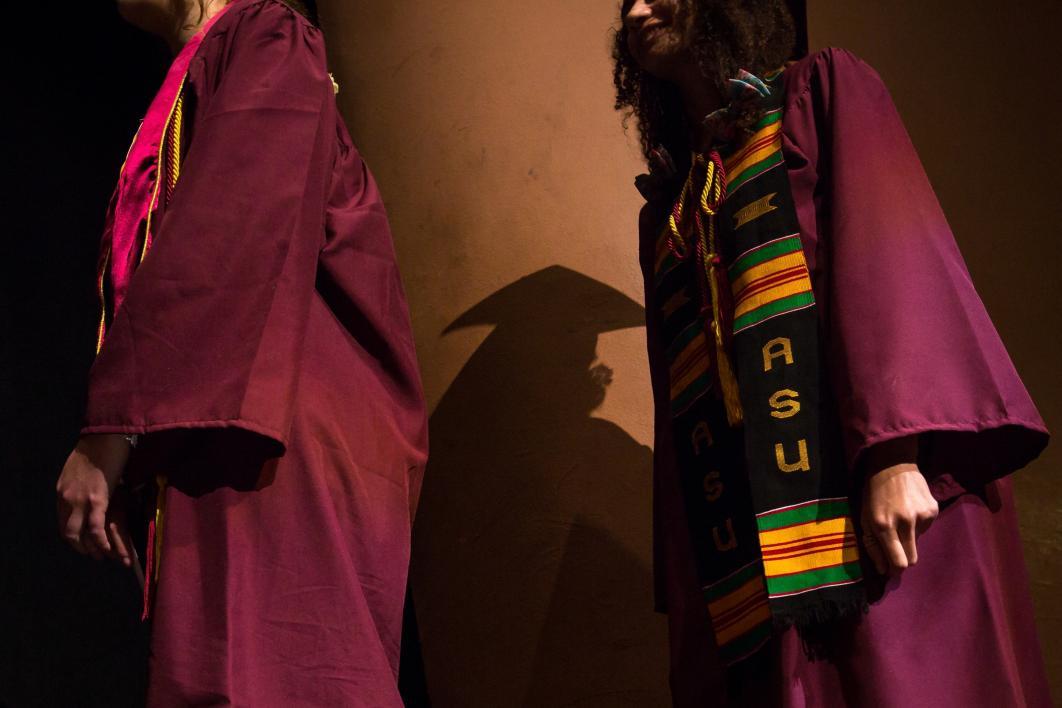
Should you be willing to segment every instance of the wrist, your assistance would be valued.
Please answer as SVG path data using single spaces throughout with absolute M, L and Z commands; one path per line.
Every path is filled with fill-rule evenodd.
M 879 469 L 871 469 L 868 473 L 868 478 L 873 484 L 877 485 L 887 481 L 909 473 L 922 474 L 917 464 L 905 462 L 887 466 Z
M 117 433 L 94 434 L 82 435 L 77 444 L 77 450 L 88 459 L 91 464 L 99 469 L 103 474 L 111 488 L 116 486 L 121 477 L 132 448 L 125 435 Z
M 869 478 L 885 472 L 894 475 L 901 471 L 917 470 L 917 466 L 919 447 L 919 439 L 917 435 L 911 435 L 878 443 L 869 448 L 865 453 L 863 467 Z

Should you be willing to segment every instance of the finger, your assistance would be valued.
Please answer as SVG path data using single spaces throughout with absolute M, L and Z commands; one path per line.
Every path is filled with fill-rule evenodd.
M 86 553 L 95 560 L 101 560 L 105 557 L 104 553 L 96 542 L 93 534 L 89 532 L 87 528 L 85 528 L 80 538 L 81 543 L 84 548 Z
M 918 559 L 916 539 L 916 523 L 908 523 L 901 524 L 897 530 L 899 539 L 901 544 L 909 566 L 916 565 Z
M 88 553 L 81 540 L 81 531 L 83 523 L 83 512 L 80 506 L 73 506 L 67 515 L 65 523 L 61 531 L 63 538 L 77 551 L 83 554 Z
M 106 530 L 106 517 L 107 501 L 92 501 L 86 527 L 83 532 L 82 539 L 86 546 L 97 548 L 99 555 L 93 557 L 102 557 L 110 554 L 111 549 Z
M 73 508 L 61 495 L 57 495 L 57 513 L 58 529 L 59 535 L 65 538 L 66 534 L 66 528 L 70 518 Z
M 887 563 L 876 538 L 872 535 L 864 535 L 864 547 L 876 570 L 880 574 L 884 575 L 887 570 Z
M 126 543 L 127 538 L 117 523 L 113 522 L 109 522 L 107 526 L 108 537 L 111 543 L 111 557 L 121 562 L 124 566 L 129 567 L 131 563 L 131 554 Z
M 891 570 L 898 573 L 903 571 L 907 566 L 907 557 L 904 548 L 899 539 L 895 528 L 891 527 L 878 532 L 877 539 Z
M 934 503 L 930 509 L 924 513 L 919 515 L 916 527 L 916 535 L 920 535 L 928 530 L 938 515 L 939 511 L 938 506 Z

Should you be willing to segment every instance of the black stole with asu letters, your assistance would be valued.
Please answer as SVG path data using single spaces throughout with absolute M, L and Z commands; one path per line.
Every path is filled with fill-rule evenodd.
M 760 88 L 762 115 L 750 138 L 707 155 L 695 155 L 687 184 L 658 241 L 654 273 L 662 341 L 668 364 L 672 420 L 682 487 L 699 577 L 722 660 L 730 666 L 757 652 L 775 628 L 794 624 L 802 628 L 827 622 L 865 607 L 858 550 L 848 500 L 848 484 L 833 421 L 826 413 L 828 390 L 821 361 L 818 315 L 782 151 L 783 81 L 781 71 Z M 717 204 L 710 199 L 713 178 L 726 181 Z M 677 249 L 676 241 L 691 244 Z

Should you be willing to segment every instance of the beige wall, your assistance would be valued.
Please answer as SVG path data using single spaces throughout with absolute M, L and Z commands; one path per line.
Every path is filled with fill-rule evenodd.
M 432 418 L 432 459 L 418 516 L 414 581 L 429 686 L 435 706 L 663 705 L 667 703 L 665 620 L 652 612 L 650 584 L 650 399 L 645 357 L 635 226 L 640 199 L 632 183 L 639 161 L 613 113 L 608 52 L 614 1 L 509 3 L 486 0 L 452 3 L 422 1 L 401 3 L 333 3 L 324 9 L 344 115 L 380 184 L 388 204 L 413 317 Z M 474 307 L 450 333 L 443 331 Z
M 414 577 L 429 682 L 436 706 L 569 705 L 666 705 L 666 624 L 650 610 L 650 410 L 636 258 L 637 150 L 611 109 L 609 41 L 617 0 L 355 2 L 321 2 L 344 114 L 386 197 L 410 302 L 432 418 L 432 459 L 418 523 Z M 1049 23 L 1014 16 L 1002 3 L 819 1 L 811 6 L 812 45 L 844 45 L 872 61 L 892 88 L 990 310 L 1050 424 L 1062 420 L 1050 353 L 1061 350 L 1056 278 L 1062 264 L 1048 242 L 1062 216 L 1045 154 L 1060 156 L 1058 132 L 1042 129 L 1043 100 L 1060 98 L 1046 53 Z M 1060 675 L 1062 620 L 1048 598 L 1061 574 L 1058 454 L 1053 451 L 1020 479 L 1024 526 L 1046 646 L 1055 675 Z M 1041 0 L 1037 4 L 1043 16 L 1058 3 Z

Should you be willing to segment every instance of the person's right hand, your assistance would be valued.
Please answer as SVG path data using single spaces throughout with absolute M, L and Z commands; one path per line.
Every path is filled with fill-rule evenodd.
M 84 435 L 67 459 L 57 484 L 59 533 L 74 549 L 98 559 L 108 556 L 118 560 L 128 567 L 133 563 L 133 546 L 124 527 L 124 518 L 119 514 L 109 513 L 112 495 L 120 479 L 130 453 L 130 443 L 120 434 Z
M 869 450 L 866 455 L 867 479 L 865 484 L 862 513 L 863 546 L 879 574 L 897 575 L 918 562 L 917 537 L 927 530 L 939 513 L 938 503 L 931 494 L 928 483 L 917 465 L 918 449 L 918 437 L 911 436 L 881 443 Z

